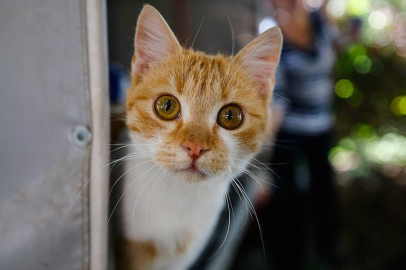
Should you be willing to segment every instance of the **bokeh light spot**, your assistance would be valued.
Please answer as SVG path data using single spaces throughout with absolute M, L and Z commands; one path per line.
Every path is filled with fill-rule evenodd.
M 348 54 L 350 58 L 350 59 L 354 61 L 358 56 L 366 56 L 367 54 L 367 52 L 365 46 L 361 44 L 354 44 L 350 46 L 348 50 Z
M 354 87 L 353 83 L 349 80 L 345 79 L 340 79 L 335 85 L 335 91 L 337 95 L 338 96 L 342 98 L 348 98 L 352 95 L 354 91 Z
M 359 90 L 358 89 L 354 89 L 354 93 L 347 99 L 347 103 L 351 106 L 355 108 L 360 106 L 363 103 L 364 97 L 363 93 Z
M 368 22 L 372 29 L 380 30 L 382 29 L 387 25 L 388 21 L 388 19 L 385 13 L 381 11 L 378 10 L 371 13 L 368 18 Z
M 356 169 L 360 166 L 361 162 L 360 156 L 356 152 L 347 150 L 340 146 L 336 146 L 330 150 L 329 155 L 328 157 L 330 162 L 338 173 L 343 173 L 347 171 Z
M 347 11 L 350 15 L 357 16 L 361 16 L 369 12 L 370 10 L 370 4 L 369 0 L 348 0 L 346 1 L 347 5 Z
M 345 13 L 346 9 L 346 2 L 342 0 L 330 0 L 327 4 L 326 9 L 329 15 L 336 18 L 342 17 Z
M 395 152 L 395 148 L 393 144 L 390 142 L 385 141 L 381 141 L 376 144 L 375 152 L 376 150 L 376 155 L 380 161 L 381 160 L 383 162 L 387 162 L 391 160 L 394 156 Z
M 260 22 L 259 27 L 259 33 L 263 33 L 264 32 L 268 29 L 273 27 L 277 25 L 276 21 L 273 19 L 269 17 L 266 17 Z
M 304 0 L 303 3 L 304 7 L 307 11 L 312 12 L 316 11 L 320 9 L 324 1 L 325 0 Z
M 361 74 L 365 74 L 369 72 L 371 69 L 372 63 L 369 57 L 364 55 L 358 55 L 354 60 L 353 64 L 354 68 L 357 72 Z
M 374 135 L 374 128 L 370 125 L 364 124 L 360 124 L 356 129 L 356 136 L 361 139 L 368 139 L 373 137 Z
M 406 115 L 406 96 L 398 96 L 400 97 L 396 97 L 391 103 L 391 110 L 395 115 L 400 116 Z
M 357 143 L 352 139 L 347 137 L 342 139 L 338 142 L 338 145 L 342 147 L 343 149 L 351 151 L 356 151 L 357 149 Z

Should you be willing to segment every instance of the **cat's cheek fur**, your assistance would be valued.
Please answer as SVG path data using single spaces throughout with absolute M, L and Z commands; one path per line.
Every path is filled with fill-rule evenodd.
M 230 173 L 232 177 L 237 177 L 241 175 L 246 167 L 253 154 L 245 149 L 241 148 L 241 143 L 232 132 L 224 129 L 222 129 L 219 134 L 224 142 L 225 140 L 228 150 L 229 148 L 228 158 L 229 162 L 228 163 L 228 178 L 231 178 Z

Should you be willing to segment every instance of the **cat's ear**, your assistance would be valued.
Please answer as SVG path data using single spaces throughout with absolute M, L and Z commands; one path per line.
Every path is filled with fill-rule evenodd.
M 135 49 L 131 67 L 131 71 L 132 75 L 143 75 L 148 69 L 151 64 L 162 61 L 162 60 L 171 55 L 179 52 L 181 48 L 175 36 L 160 13 L 153 7 L 149 5 L 145 5 L 140 14 L 138 19 L 134 42 Z
M 240 51 L 234 59 L 238 65 L 255 79 L 259 86 L 259 93 L 265 98 L 270 97 L 274 86 L 274 80 L 275 72 L 279 62 L 282 45 L 282 35 L 279 27 L 274 27 L 267 30 L 252 41 Z

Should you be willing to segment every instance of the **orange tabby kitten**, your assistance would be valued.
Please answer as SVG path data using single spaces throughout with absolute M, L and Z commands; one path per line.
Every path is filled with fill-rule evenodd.
M 131 83 L 127 97 L 127 122 L 134 145 L 136 159 L 127 163 L 127 176 L 125 180 L 123 204 L 123 240 L 119 250 L 119 269 L 183 270 L 192 264 L 204 247 L 217 221 L 219 214 L 225 203 L 225 195 L 232 180 L 243 172 L 252 157 L 259 152 L 268 135 L 269 115 L 269 105 L 274 85 L 274 74 L 279 61 L 282 38 L 279 28 L 269 29 L 250 43 L 235 57 L 219 55 L 213 56 L 182 48 L 163 18 L 153 7 L 146 5 L 139 16 L 135 38 L 135 52 L 132 60 Z

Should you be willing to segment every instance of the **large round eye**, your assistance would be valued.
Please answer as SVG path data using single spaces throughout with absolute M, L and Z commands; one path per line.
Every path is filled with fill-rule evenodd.
M 225 106 L 219 111 L 217 119 L 218 124 L 223 127 L 227 129 L 235 129 L 239 127 L 243 121 L 243 114 L 242 110 L 239 106 L 232 104 L 230 104 Z
M 170 95 L 165 95 L 158 97 L 155 102 L 155 110 L 156 112 L 162 119 L 167 120 L 172 120 L 178 117 L 180 113 L 180 105 L 177 99 L 174 97 Z

